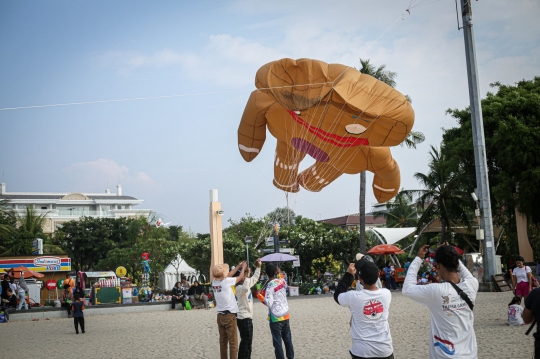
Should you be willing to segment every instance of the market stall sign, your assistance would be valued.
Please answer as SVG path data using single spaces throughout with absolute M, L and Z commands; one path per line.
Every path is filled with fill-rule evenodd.
M 91 278 L 100 277 L 116 277 L 115 273 L 111 271 L 99 271 L 97 272 L 85 272 L 83 273 L 87 276 L 85 277 L 93 277 Z
M 56 289 L 57 287 L 57 282 L 53 279 L 51 279 L 46 281 L 46 288 L 51 291 Z
M 119 266 L 116 270 L 116 272 L 117 276 L 122 277 L 124 277 L 126 275 L 127 271 L 125 267 L 121 266 Z
M 21 258 L 13 259 L 0 259 L 0 273 L 5 272 L 6 269 L 18 267 L 23 266 L 33 271 L 38 272 L 46 272 L 67 271 L 71 271 L 71 258 L 62 258 L 51 256 L 40 256 L 38 257 Z

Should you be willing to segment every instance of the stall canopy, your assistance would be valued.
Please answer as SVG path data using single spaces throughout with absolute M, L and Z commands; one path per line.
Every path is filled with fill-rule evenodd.
M 403 228 L 372 228 L 371 230 L 375 232 L 386 240 L 386 244 L 393 244 L 410 235 L 416 231 L 416 227 L 407 227 Z
M 176 282 L 180 281 L 181 277 L 182 276 L 186 277 L 189 282 L 192 282 L 199 279 L 199 272 L 187 264 L 185 260 L 184 261 L 178 253 L 176 258 L 167 266 L 163 273 L 160 273 L 159 278 L 159 287 L 164 290 L 172 290 Z

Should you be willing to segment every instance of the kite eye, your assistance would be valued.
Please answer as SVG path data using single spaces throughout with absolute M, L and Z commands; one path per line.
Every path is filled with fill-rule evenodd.
M 302 113 L 299 111 L 294 111 L 295 114 L 299 115 Z
M 363 126 L 359 124 L 348 124 L 350 125 L 346 125 L 345 128 L 346 132 L 350 133 L 351 134 L 361 134 L 366 131 L 366 127 Z

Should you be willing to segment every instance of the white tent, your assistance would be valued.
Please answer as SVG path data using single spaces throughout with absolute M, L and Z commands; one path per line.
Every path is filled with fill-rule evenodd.
M 167 266 L 163 273 L 160 273 L 159 278 L 159 287 L 164 290 L 172 290 L 176 282 L 180 281 L 181 276 L 186 277 L 190 283 L 199 279 L 199 272 L 187 264 L 181 257 L 179 253 L 176 258 Z
M 408 236 L 416 231 L 416 227 L 394 228 L 377 228 L 379 227 L 370 229 L 378 235 L 383 237 L 387 242 L 383 244 L 393 244 Z

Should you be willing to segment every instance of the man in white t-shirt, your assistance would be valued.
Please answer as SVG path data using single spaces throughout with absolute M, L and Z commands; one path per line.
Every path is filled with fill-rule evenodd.
M 530 267 L 524 265 L 524 258 L 519 255 L 516 259 L 516 268 L 513 269 L 512 274 L 512 281 L 515 295 L 521 298 L 521 297 L 526 298 L 532 290 L 532 272 Z
M 243 282 L 239 282 L 236 287 L 236 291 L 238 307 L 237 323 L 240 334 L 240 343 L 238 355 L 238 359 L 251 359 L 253 332 L 252 315 L 253 317 L 253 302 L 251 289 L 259 280 L 261 268 L 261 260 L 257 259 L 257 268 L 253 276 L 246 278 Z
M 212 285 L 214 296 L 216 301 L 217 321 L 220 339 L 220 359 L 227 359 L 227 353 L 229 350 L 230 359 L 236 359 L 238 352 L 237 314 L 238 308 L 235 296 L 235 285 L 239 282 L 244 280 L 244 271 L 246 266 L 246 262 L 241 262 L 236 268 L 230 271 L 228 264 L 217 264 L 211 268 L 211 274 L 213 278 Z M 240 269 L 240 274 L 236 277 L 232 276 Z
M 366 260 L 360 260 L 355 263 L 351 263 L 343 277 L 338 284 L 334 297 L 337 303 L 344 307 L 348 307 L 352 315 L 350 333 L 352 341 L 350 352 L 352 359 L 376 358 L 383 359 L 393 359 L 393 347 L 388 320 L 391 295 L 389 289 L 379 289 L 376 284 L 379 274 L 379 270 L 373 262 Z M 356 274 L 364 289 L 346 292 L 352 283 Z
M 413 261 L 410 266 L 405 279 L 402 294 L 428 307 L 431 313 L 430 330 L 430 351 L 429 358 L 433 359 L 442 358 L 450 358 L 473 359 L 477 358 L 477 344 L 473 326 L 474 322 L 473 312 L 464 297 L 467 296 L 473 305 L 479 286 L 478 281 L 459 260 L 459 256 L 454 248 L 448 245 L 443 245 L 438 248 L 435 254 L 436 267 L 445 283 L 433 283 L 426 285 L 417 285 L 417 274 L 425 256 L 429 250 L 429 245 L 425 245 L 419 249 L 417 256 Z M 464 294 L 460 296 L 450 282 L 454 283 Z

